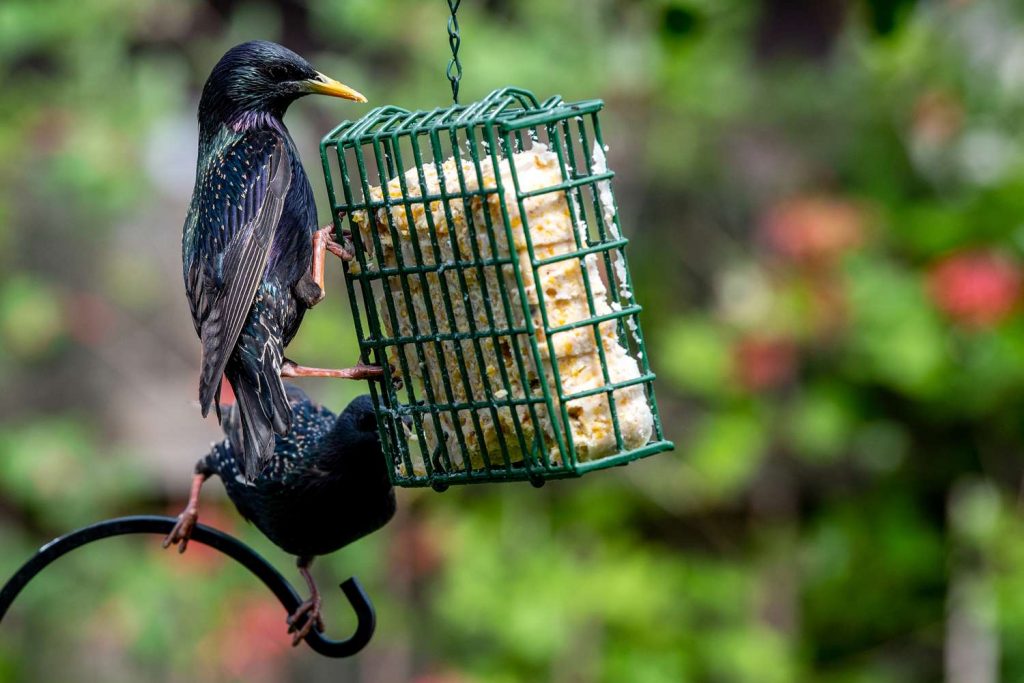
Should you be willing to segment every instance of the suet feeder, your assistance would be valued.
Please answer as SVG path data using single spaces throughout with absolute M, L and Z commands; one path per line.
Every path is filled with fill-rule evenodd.
M 416 112 L 387 105 L 333 129 L 320 145 L 336 232 L 348 231 L 356 255 L 345 274 L 361 355 L 392 370 L 392 381 L 370 383 L 394 485 L 446 487 L 450 484 L 526 480 L 538 484 L 629 462 L 673 447 L 664 439 L 628 265 L 599 122 L 600 100 L 566 103 L 556 96 L 541 103 L 529 91 L 505 87 L 474 103 Z

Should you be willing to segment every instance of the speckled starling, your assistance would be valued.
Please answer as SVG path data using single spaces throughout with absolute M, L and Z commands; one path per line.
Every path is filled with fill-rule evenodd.
M 298 557 L 298 567 L 310 589 L 310 598 L 289 618 L 290 632 L 294 632 L 295 645 L 315 626 L 322 629 L 319 592 L 308 570 L 314 557 L 334 551 L 384 526 L 395 513 L 395 500 L 379 438 L 376 418 L 369 395 L 354 399 L 339 416 L 310 400 L 300 389 L 287 384 L 287 399 L 294 419 L 288 436 L 276 436 L 272 459 L 251 483 L 242 475 L 239 445 L 243 433 L 236 407 L 226 408 L 222 423 L 227 437 L 197 463 L 189 501 L 173 530 L 164 541 L 164 548 L 176 543 L 183 553 L 198 516 L 198 500 L 202 483 L 214 473 L 220 477 L 240 514 L 259 528 L 275 545 Z
M 317 215 L 312 190 L 293 141 L 281 119 L 291 102 L 307 94 L 320 93 L 365 103 L 362 94 L 317 72 L 304 58 L 277 44 L 256 40 L 232 48 L 217 63 L 204 86 L 198 110 L 200 132 L 196 184 L 183 231 L 183 271 L 192 317 L 203 348 L 199 393 L 203 416 L 218 405 L 222 376 L 230 382 L 238 401 L 241 423 L 239 447 L 244 456 L 240 465 L 243 477 L 252 480 L 272 456 L 275 434 L 288 434 L 291 418 L 281 376 L 326 376 L 362 378 L 380 377 L 380 370 L 362 365 L 344 370 L 323 370 L 299 366 L 285 358 L 282 351 L 295 335 L 306 309 L 323 298 L 323 262 L 325 249 L 345 258 L 347 252 L 331 238 L 331 227 L 317 230 Z

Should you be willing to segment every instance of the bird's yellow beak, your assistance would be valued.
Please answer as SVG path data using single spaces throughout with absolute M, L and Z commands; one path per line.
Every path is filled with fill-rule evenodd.
M 304 81 L 311 92 L 350 100 L 358 102 L 367 102 L 367 99 L 359 92 L 323 74 L 318 72 L 317 77 Z

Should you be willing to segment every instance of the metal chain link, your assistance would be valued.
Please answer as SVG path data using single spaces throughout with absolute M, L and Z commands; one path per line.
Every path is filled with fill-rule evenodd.
M 446 71 L 446 75 L 451 84 L 453 99 L 454 104 L 458 104 L 458 97 L 460 82 L 463 72 L 461 63 L 458 57 L 458 52 L 461 42 L 461 37 L 459 31 L 459 26 L 456 13 L 462 0 L 447 0 L 451 14 L 447 24 L 449 40 L 452 53 L 452 58 L 447 67 Z

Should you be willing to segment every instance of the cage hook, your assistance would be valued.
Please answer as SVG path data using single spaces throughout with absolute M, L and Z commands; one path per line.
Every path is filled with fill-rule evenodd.
M 80 547 L 105 538 L 133 534 L 154 534 L 165 535 L 171 531 L 177 521 L 173 517 L 141 515 L 109 519 L 77 530 L 53 540 L 41 547 L 7 582 L 0 591 L 0 623 L 20 592 L 44 568 L 60 557 Z M 288 614 L 293 614 L 303 600 L 285 578 L 265 559 L 254 550 L 239 540 L 205 525 L 197 524 L 192 533 L 191 540 L 208 546 L 237 561 L 263 582 L 283 605 Z M 335 640 L 327 638 L 313 628 L 305 638 L 306 643 L 316 652 L 327 657 L 342 658 L 355 655 L 368 644 L 375 630 L 376 622 L 374 607 L 357 579 L 349 577 L 340 587 L 356 615 L 357 625 L 353 634 L 345 640 Z
M 447 0 L 450 11 L 450 16 L 447 26 L 449 43 L 452 53 L 452 57 L 446 69 L 446 75 L 451 84 L 453 103 L 458 104 L 458 98 L 460 82 L 463 72 L 462 66 L 458 56 L 458 52 L 461 44 L 461 38 L 457 16 L 457 13 L 461 0 Z

